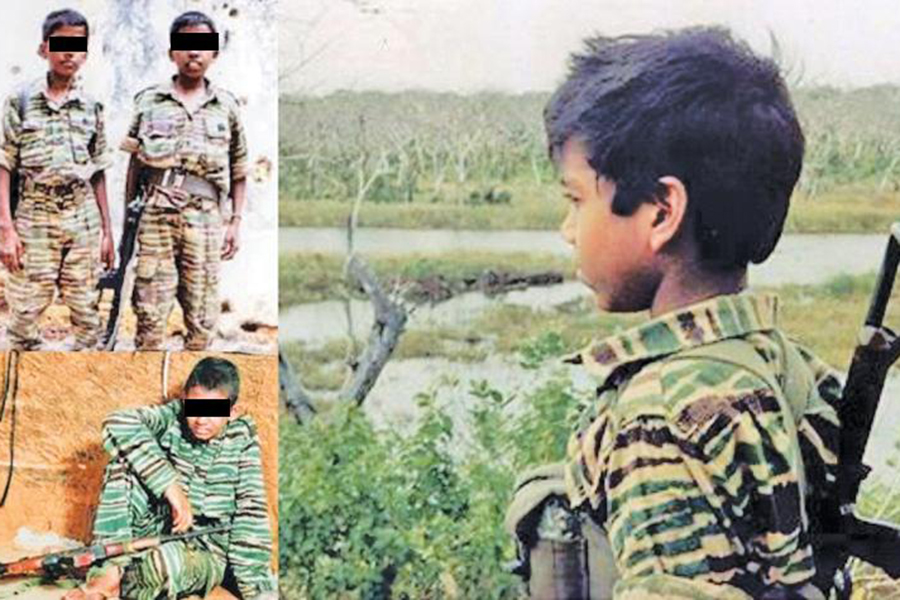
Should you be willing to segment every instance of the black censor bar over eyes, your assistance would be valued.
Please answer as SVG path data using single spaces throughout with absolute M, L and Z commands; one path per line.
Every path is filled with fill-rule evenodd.
M 173 33 L 170 37 L 170 49 L 179 51 L 190 50 L 207 50 L 218 51 L 218 33 Z
M 77 52 L 86 52 L 88 43 L 87 37 L 83 36 L 51 36 L 49 39 L 49 50 L 52 52 L 60 52 L 64 51 Z
M 184 399 L 184 417 L 228 417 L 230 414 L 230 403 L 229 399 L 218 399 L 209 398 L 205 399 Z

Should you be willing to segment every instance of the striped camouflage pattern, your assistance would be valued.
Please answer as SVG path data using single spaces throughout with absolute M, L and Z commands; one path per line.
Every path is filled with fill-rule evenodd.
M 220 213 L 210 201 L 195 197 L 196 204 L 190 204 L 179 212 L 168 211 L 152 204 L 145 209 L 138 231 L 137 261 L 133 297 L 133 304 L 137 319 L 136 346 L 142 350 L 160 349 L 164 341 L 168 319 L 176 296 L 182 308 L 186 329 L 185 348 L 189 350 L 204 350 L 212 339 L 219 312 L 218 289 L 219 266 L 222 240 L 222 223 Z
M 783 350 L 771 332 L 776 328 L 777 302 L 774 296 L 742 294 L 715 298 L 658 318 L 589 346 L 576 358 L 599 380 L 598 396 L 580 407 L 577 432 L 569 442 L 566 481 L 572 507 L 582 507 L 607 530 L 621 577 L 616 597 L 701 597 L 743 593 L 755 598 L 777 586 L 797 586 L 809 582 L 815 571 L 810 541 L 801 519 L 801 498 L 797 473 L 788 459 L 797 442 L 792 439 L 774 393 L 762 379 L 740 366 L 701 358 L 666 360 L 677 353 L 728 338 L 746 339 L 774 371 L 779 382 Z M 840 383 L 833 371 L 807 351 L 800 350 L 816 381 L 806 414 L 796 426 L 807 474 L 819 474 L 809 486 L 835 483 L 839 426 L 835 409 L 840 396 Z
M 855 557 L 851 557 L 842 570 L 835 575 L 835 585 L 830 596 L 831 600 L 900 600 L 900 579 L 895 579 L 882 569 Z
M 107 149 L 102 105 L 88 96 L 78 81 L 74 82 L 67 98 L 60 103 L 51 100 L 47 94 L 47 76 L 29 83 L 26 87 L 24 119 L 20 119 L 19 92 L 11 94 L 4 103 L 2 121 L 3 141 L 0 153 L 0 166 L 10 171 L 16 170 L 29 179 L 53 184 L 66 183 L 73 180 L 88 181 L 95 172 L 109 168 L 112 162 Z
M 46 79 L 35 81 L 26 88 L 24 118 L 20 118 L 19 93 L 14 94 L 6 100 L 3 111 L 3 142 L 0 154 L 0 166 L 19 172 L 22 177 L 21 199 L 15 217 L 15 226 L 24 248 L 24 270 L 9 275 L 6 291 L 6 299 L 11 309 L 11 320 L 8 329 L 11 347 L 21 349 L 35 349 L 41 346 L 38 324 L 41 315 L 52 302 L 57 289 L 69 309 L 76 341 L 75 349 L 93 349 L 97 344 L 100 323 L 96 285 L 102 267 L 100 259 L 100 216 L 89 180 L 94 173 L 110 166 L 110 159 L 106 147 L 102 106 L 85 95 L 79 84 L 75 82 L 67 99 L 60 104 L 48 98 Z M 58 186 L 52 194 L 46 186 Z
M 135 96 L 135 112 L 126 137 L 121 146 L 123 150 L 136 155 L 143 164 L 157 168 L 181 168 L 194 175 L 206 179 L 218 187 L 223 197 L 227 196 L 231 180 L 246 179 L 248 168 L 248 153 L 245 132 L 239 116 L 238 103 L 233 94 L 207 82 L 207 96 L 200 108 L 193 115 L 174 95 L 174 79 L 166 83 L 148 88 Z
M 219 313 L 218 294 L 218 273 L 223 235 L 221 217 L 216 203 L 199 197 L 189 197 L 185 209 L 176 210 L 163 191 L 154 188 L 139 228 L 136 274 L 133 303 L 137 319 L 136 346 L 143 350 L 159 349 L 163 343 L 167 321 L 176 296 L 183 310 L 187 332 L 184 346 L 190 350 L 204 350 L 211 340 Z M 227 195 L 232 180 L 245 179 L 248 170 L 246 136 L 239 116 L 237 100 L 228 92 L 207 82 L 207 98 L 193 114 L 174 96 L 174 80 L 146 89 L 135 97 L 135 113 L 121 149 L 136 155 L 142 164 L 156 168 L 177 167 L 214 184 L 220 190 L 220 199 Z
M 116 557 L 90 569 L 87 575 L 88 580 L 101 576 L 115 565 L 123 571 L 120 583 L 120 598 L 132 600 L 174 600 L 181 598 L 198 596 L 204 598 L 217 586 L 221 584 L 225 575 L 226 563 L 201 543 L 174 541 L 137 554 Z
M 162 494 L 173 482 L 178 482 L 190 500 L 196 527 L 212 527 L 230 523 L 233 531 L 164 545 L 161 550 L 149 551 L 137 559 L 134 574 L 149 587 L 160 581 L 167 581 L 172 594 L 190 591 L 180 585 L 214 586 L 220 581 L 226 563 L 231 566 L 241 592 L 246 599 L 275 588 L 270 566 L 272 543 L 263 481 L 260 448 L 253 420 L 245 416 L 230 421 L 222 433 L 208 443 L 193 442 L 181 421 L 182 401 L 174 401 L 161 406 L 118 411 L 108 417 L 103 426 L 103 445 L 112 458 L 104 475 L 103 489 L 94 523 L 94 539 L 99 543 L 167 532 L 171 522 L 170 507 Z M 198 548 L 204 556 L 190 556 Z
M 53 198 L 37 190 L 30 190 L 27 182 L 15 217 L 15 227 L 24 247 L 23 269 L 9 274 L 5 291 L 11 314 L 8 330 L 11 347 L 21 349 L 35 349 L 40 347 L 41 341 L 38 325 L 40 316 L 53 301 L 57 286 L 63 301 L 68 308 L 76 340 L 75 349 L 92 349 L 96 347 L 100 329 L 98 280 L 102 269 L 100 257 L 100 216 L 91 187 L 86 184 L 76 185 Z

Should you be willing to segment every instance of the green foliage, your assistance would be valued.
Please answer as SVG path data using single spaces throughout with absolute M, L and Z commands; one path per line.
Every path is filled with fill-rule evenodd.
M 339 407 L 304 427 L 282 418 L 280 437 L 280 551 L 284 598 L 521 598 L 523 585 L 505 566 L 514 558 L 514 544 L 502 525 L 517 474 L 525 465 L 562 459 L 568 432 L 566 413 L 575 405 L 574 394 L 566 378 L 557 378 L 517 398 L 482 382 L 473 382 L 468 393 L 472 404 L 461 419 L 452 417 L 448 407 L 438 404 L 435 392 L 418 395 L 419 418 L 413 431 L 404 436 L 392 430 L 376 430 L 359 409 Z
M 565 341 L 560 333 L 556 331 L 548 331 L 522 344 L 519 350 L 520 360 L 520 365 L 526 368 L 533 369 L 537 368 L 546 361 L 546 359 L 562 355 L 566 349 Z

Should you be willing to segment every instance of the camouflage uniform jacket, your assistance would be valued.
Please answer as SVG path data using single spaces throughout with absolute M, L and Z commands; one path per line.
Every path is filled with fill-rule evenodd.
M 607 530 L 621 579 L 616 588 L 618 597 L 648 597 L 668 588 L 691 597 L 718 596 L 730 589 L 735 597 L 759 597 L 767 590 L 808 584 L 815 570 L 809 536 L 802 522 L 798 473 L 786 456 L 796 446 L 769 383 L 739 365 L 702 358 L 671 360 L 680 353 L 732 337 L 747 341 L 783 381 L 779 368 L 783 346 L 775 340 L 777 298 L 744 294 L 714 298 L 659 317 L 589 346 L 575 358 L 600 381 L 596 397 L 580 408 L 578 426 L 569 443 L 565 483 L 572 507 L 580 507 Z M 808 481 L 824 486 L 835 481 L 839 429 L 836 411 L 841 385 L 833 370 L 798 345 L 803 360 L 810 368 L 814 381 L 807 410 L 795 426 Z
M 248 168 L 246 135 L 239 115 L 238 102 L 232 94 L 207 81 L 205 98 L 197 110 L 193 113 L 175 96 L 174 78 L 167 83 L 150 87 L 135 95 L 135 111 L 121 149 L 135 155 L 145 165 L 156 168 L 180 168 L 193 175 L 206 179 L 217 187 L 223 196 L 228 194 L 231 181 L 246 178 Z
M 111 161 L 107 148 L 103 110 L 102 105 L 85 94 L 78 80 L 74 81 L 67 97 L 60 103 L 49 98 L 48 81 L 46 76 L 30 83 L 24 88 L 25 108 L 20 112 L 20 93 L 15 93 L 7 98 L 4 104 L 2 118 L 3 142 L 0 151 L 0 166 L 9 171 L 17 170 L 27 179 L 55 185 L 76 180 L 88 181 L 97 172 L 109 168 Z
M 232 420 L 218 436 L 207 443 L 193 442 L 181 419 L 182 401 L 173 401 L 161 406 L 140 408 L 115 412 L 105 421 L 103 429 L 103 445 L 112 458 L 123 456 L 153 497 L 160 498 L 171 483 L 179 482 L 190 502 L 195 520 L 203 526 L 214 526 L 229 523 L 233 526 L 229 534 L 209 537 L 212 550 L 230 564 L 243 597 L 251 598 L 265 591 L 274 590 L 274 580 L 270 567 L 272 543 L 263 478 L 259 441 L 251 417 L 243 416 Z

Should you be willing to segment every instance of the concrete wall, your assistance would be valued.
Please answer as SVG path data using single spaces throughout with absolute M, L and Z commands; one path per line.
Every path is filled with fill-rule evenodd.
M 25 354 L 20 357 L 18 391 L 15 400 L 15 467 L 7 504 L 0 509 L 0 546 L 9 547 L 19 528 L 25 526 L 36 532 L 49 531 L 85 542 L 89 540 L 92 519 L 107 458 L 101 445 L 100 428 L 103 419 L 110 411 L 126 407 L 161 403 L 163 353 L 123 353 L 95 354 L 42 352 Z M 238 406 L 251 415 L 257 424 L 263 451 L 264 476 L 275 538 L 277 519 L 277 357 L 228 354 L 222 356 L 234 362 L 241 372 L 242 388 Z M 167 398 L 175 398 L 193 366 L 206 353 L 175 353 L 170 356 Z M 13 419 L 11 399 L 0 425 L 0 487 L 6 481 L 9 462 L 9 437 Z M 2 389 L 7 353 L 0 353 L 0 393 Z

